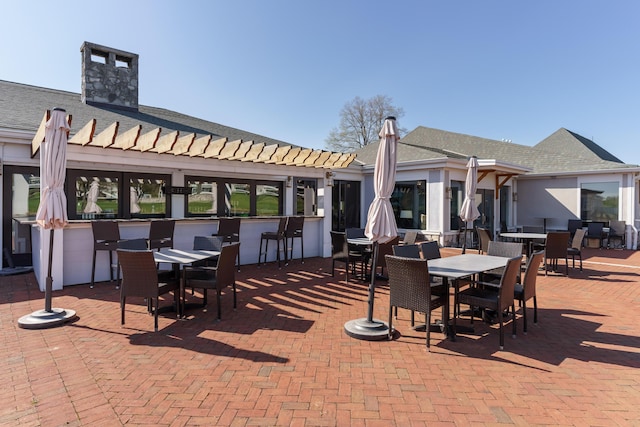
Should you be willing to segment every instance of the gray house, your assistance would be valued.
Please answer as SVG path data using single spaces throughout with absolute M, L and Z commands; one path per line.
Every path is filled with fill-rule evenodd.
M 438 239 L 444 245 L 456 244 L 460 227 L 458 215 L 463 200 L 467 158 L 477 156 L 480 164 L 476 199 L 481 215 L 474 225 L 489 228 L 497 235 L 501 230 L 518 228 L 567 229 L 568 219 L 579 219 L 585 222 L 621 220 L 625 221 L 629 238 L 626 243 L 627 248 L 637 247 L 637 229 L 640 224 L 639 182 L 640 166 L 626 164 L 589 139 L 564 129 L 560 129 L 533 147 L 422 127 L 418 127 L 402 138 L 397 148 L 398 166 L 396 191 L 392 198 L 399 228 L 420 230 L 427 238 Z M 362 170 L 363 191 L 361 217 L 365 218 L 367 202 L 373 199 L 372 174 L 378 144 L 374 143 L 358 151 L 355 164 L 337 174 L 338 183 L 343 176 L 349 179 L 348 171 L 359 165 Z

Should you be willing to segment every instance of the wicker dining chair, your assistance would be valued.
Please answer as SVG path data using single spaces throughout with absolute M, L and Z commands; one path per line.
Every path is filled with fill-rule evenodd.
M 233 243 L 240 242 L 240 236 L 241 218 L 231 218 L 221 217 L 218 221 L 218 228 L 216 232 L 212 234 L 212 236 L 219 237 L 223 238 L 223 243 Z M 236 259 L 238 271 L 240 271 L 240 267 L 241 263 L 240 258 L 240 252 L 238 252 L 237 261 Z
M 510 308 L 515 314 L 514 296 L 516 280 L 520 272 L 522 255 L 508 259 L 504 273 L 501 278 L 500 282 L 497 286 L 491 283 L 477 282 L 476 285 L 460 291 L 455 294 L 455 304 L 465 304 L 471 306 L 471 324 L 473 324 L 474 316 L 474 307 L 496 311 L 499 324 L 499 344 L 501 351 L 504 347 L 504 314 L 506 310 Z M 513 334 L 514 338 L 516 334 L 516 318 L 514 314 L 512 320 Z M 457 316 L 453 316 L 454 335 L 456 327 Z
M 290 216 L 287 221 L 285 232 L 285 247 L 288 254 L 288 260 L 291 260 L 293 258 L 294 248 L 294 243 L 295 239 L 300 239 L 301 251 L 301 263 L 304 263 L 304 241 L 303 236 L 304 220 L 304 216 Z M 289 246 L 289 239 L 292 242 Z
M 548 232 L 545 247 L 545 275 L 547 275 L 550 266 L 555 271 L 557 271 L 558 263 L 558 259 L 564 259 L 565 263 L 566 273 L 567 277 L 569 273 L 568 266 L 568 243 L 570 234 L 567 230 L 566 232 Z
M 150 223 L 148 249 L 173 248 L 174 241 L 173 239 L 175 227 L 175 220 L 155 220 Z
M 122 269 L 122 280 L 120 288 L 121 325 L 125 325 L 125 309 L 127 297 L 141 297 L 147 299 L 147 306 L 154 316 L 154 331 L 158 332 L 158 319 L 159 297 L 169 292 L 173 292 L 174 304 L 179 317 L 180 311 L 180 305 L 178 301 L 178 294 L 180 287 L 179 279 L 159 281 L 155 262 L 153 252 L 149 250 L 130 250 L 118 249 L 117 252 L 119 263 Z
M 522 307 L 524 324 L 523 329 L 525 335 L 527 332 L 527 307 L 526 302 L 531 299 L 533 300 L 534 318 L 534 323 L 537 323 L 537 302 L 536 283 L 539 270 L 541 264 L 544 256 L 544 251 L 539 251 L 532 254 L 529 258 L 522 282 L 521 284 L 517 283 L 514 288 L 514 299 L 518 301 Z
M 448 296 L 432 294 L 431 290 L 427 260 L 422 259 L 399 257 L 392 255 L 386 255 L 386 261 L 388 273 L 389 297 L 389 326 L 388 339 L 392 339 L 394 331 L 393 324 L 393 310 L 398 307 L 425 313 L 426 337 L 426 347 L 430 352 L 430 337 L 431 311 L 441 307 L 443 308 L 442 316 L 443 322 L 447 322 L 445 318 L 448 311 Z
M 476 232 L 479 240 L 478 247 L 478 253 L 487 253 L 488 249 L 489 242 L 493 240 L 490 233 L 488 229 L 482 228 L 480 227 L 476 227 Z
M 575 257 L 578 256 L 579 258 L 579 268 L 581 272 L 583 268 L 582 261 L 582 248 L 584 244 L 584 239 L 586 234 L 586 230 L 582 229 L 578 229 L 575 233 L 570 246 L 568 249 L 568 256 L 572 256 L 572 268 L 576 269 L 575 268 Z
M 180 312 L 184 313 L 185 291 L 186 287 L 190 287 L 203 290 L 203 306 L 206 307 L 208 303 L 207 290 L 211 289 L 216 291 L 217 313 L 217 321 L 221 320 L 221 295 L 223 290 L 228 287 L 232 287 L 233 299 L 233 309 L 237 309 L 237 301 L 235 275 L 236 271 L 235 262 L 239 250 L 240 242 L 222 245 L 218 260 L 215 267 L 200 266 L 183 266 L 183 278 L 180 291 L 182 308 Z

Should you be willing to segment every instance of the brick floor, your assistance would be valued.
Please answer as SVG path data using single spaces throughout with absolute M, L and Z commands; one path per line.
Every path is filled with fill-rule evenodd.
M 530 315 L 529 334 L 523 335 L 520 311 L 517 339 L 506 333 L 504 352 L 499 350 L 496 326 L 476 321 L 476 334 L 460 335 L 455 343 L 432 332 L 431 353 L 426 352 L 423 334 L 409 328 L 409 312 L 400 310 L 397 339 L 390 341 L 361 341 L 345 335 L 344 322 L 367 315 L 367 283 L 355 281 L 347 284 L 341 269 L 332 277 L 330 259 L 297 260 L 279 270 L 275 264 L 244 266 L 238 276 L 238 310 L 232 311 L 230 294 L 223 295 L 223 321 L 215 322 L 215 297 L 210 310 L 190 309 L 187 320 L 176 320 L 172 313 L 161 314 L 159 332 L 153 333 L 153 321 L 139 300 L 127 305 L 126 325 L 120 326 L 119 294 L 111 283 L 72 286 L 53 293 L 53 306 L 77 310 L 79 320 L 59 327 L 41 330 L 19 329 L 17 319 L 45 305 L 32 274 L 0 278 L 0 331 L 3 343 L 0 354 L 0 426 L 105 426 L 134 425 L 172 426 L 217 425 L 246 426 L 329 426 L 550 425 L 583 426 L 640 425 L 640 329 L 637 318 L 640 305 L 640 252 L 621 250 L 586 250 L 583 272 L 571 269 L 569 278 L 556 274 L 538 275 L 539 323 L 535 326 Z M 379 282 L 375 303 L 375 318 L 387 319 L 388 293 L 384 282 Z M 444 249 L 445 257 L 457 251 Z

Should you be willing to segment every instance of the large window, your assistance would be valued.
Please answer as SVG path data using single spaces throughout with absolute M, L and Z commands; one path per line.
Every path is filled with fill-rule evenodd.
M 395 188 L 391 198 L 391 203 L 394 210 L 395 217 L 398 228 L 413 229 L 426 229 L 426 180 L 414 182 L 396 182 Z
M 618 182 L 596 182 L 592 183 L 583 183 L 581 186 L 581 219 L 587 221 L 609 221 L 618 219 L 619 203 L 619 186 Z
M 283 183 L 278 181 L 265 181 L 217 179 L 202 177 L 189 176 L 185 178 L 187 187 L 186 216 L 277 216 L 283 213 Z
M 149 218 L 170 216 L 169 206 L 165 192 L 170 186 L 170 175 L 165 175 L 95 171 L 69 170 L 67 180 L 67 191 L 69 219 L 103 219 L 126 218 Z
M 451 189 L 450 212 L 450 230 L 459 230 L 461 227 L 460 212 L 464 198 L 465 194 L 464 185 L 465 187 L 465 182 L 461 181 L 457 181 L 451 180 Z

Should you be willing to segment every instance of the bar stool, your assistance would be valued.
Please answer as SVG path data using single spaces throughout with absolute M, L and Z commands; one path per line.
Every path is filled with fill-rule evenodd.
M 163 248 L 164 247 L 173 248 L 173 238 L 175 226 L 175 220 L 158 220 L 156 221 L 151 221 L 148 242 L 148 247 L 150 250 Z
M 214 236 L 222 237 L 224 243 L 234 243 L 240 241 L 239 236 L 241 222 L 241 218 L 229 218 L 221 217 L 219 220 L 217 232 L 211 235 Z M 237 266 L 239 272 L 240 270 L 240 252 L 238 251 L 237 262 Z
M 304 264 L 304 251 L 303 236 L 304 216 L 293 216 L 288 218 L 285 234 L 286 238 L 285 242 L 285 246 L 288 252 L 290 251 L 291 254 L 288 259 L 293 259 L 293 255 L 294 239 L 299 237 L 301 246 L 301 260 Z M 288 240 L 291 239 L 291 246 L 289 247 Z
M 93 288 L 95 281 L 96 257 L 97 251 L 109 251 L 109 263 L 110 279 L 113 283 L 114 278 L 113 271 L 113 254 L 118 248 L 118 242 L 120 238 L 119 228 L 117 222 L 113 221 L 91 221 L 94 243 L 92 265 L 91 283 L 90 287 Z
M 260 249 L 258 261 L 258 265 L 260 265 L 262 256 L 264 253 L 264 262 L 266 263 L 267 258 L 268 244 L 270 240 L 275 240 L 277 244 L 277 250 L 276 255 L 279 268 L 280 266 L 280 242 L 282 242 L 285 255 L 285 263 L 287 262 L 286 243 L 286 237 L 285 233 L 287 224 L 287 217 L 280 217 L 279 223 L 277 231 L 262 232 L 260 242 Z M 263 241 L 266 241 L 264 252 L 262 250 Z

